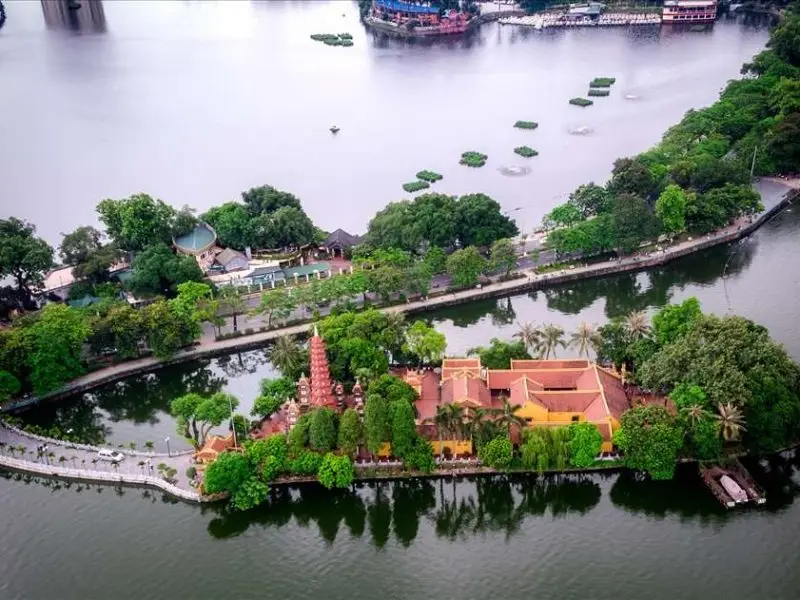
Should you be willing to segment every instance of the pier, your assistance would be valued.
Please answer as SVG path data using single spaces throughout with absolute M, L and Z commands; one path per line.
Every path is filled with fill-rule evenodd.
M 766 502 L 764 490 L 759 486 L 738 459 L 733 459 L 723 465 L 716 464 L 708 466 L 700 465 L 700 474 L 703 481 L 712 493 L 725 508 L 730 509 L 743 504 L 753 504 L 760 505 Z
M 662 16 L 656 13 L 606 13 L 595 18 L 588 16 L 573 16 L 565 14 L 544 14 L 525 16 L 513 16 L 501 18 L 498 22 L 502 25 L 517 25 L 531 27 L 535 29 L 543 29 L 555 27 L 597 27 L 620 26 L 651 26 L 662 24 Z

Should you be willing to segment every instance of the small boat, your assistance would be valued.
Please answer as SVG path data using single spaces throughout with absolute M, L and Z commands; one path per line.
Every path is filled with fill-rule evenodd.
M 339 132 L 340 128 L 334 125 L 335 126 L 330 127 L 330 129 L 331 133 L 335 134 Z
M 723 475 L 719 481 L 722 486 L 732 499 L 737 503 L 744 503 L 748 501 L 747 493 L 728 475 Z

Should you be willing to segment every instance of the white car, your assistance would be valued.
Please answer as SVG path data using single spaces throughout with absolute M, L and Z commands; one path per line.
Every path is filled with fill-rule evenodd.
M 102 449 L 98 451 L 98 459 L 101 460 L 113 462 L 119 462 L 124 459 L 124 455 L 118 451 L 107 449 Z

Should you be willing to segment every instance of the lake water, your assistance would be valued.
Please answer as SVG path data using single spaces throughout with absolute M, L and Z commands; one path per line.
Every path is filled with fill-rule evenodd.
M 764 47 L 768 34 L 764 27 L 721 20 L 709 32 L 694 32 L 665 28 L 539 31 L 490 24 L 469 37 L 423 45 L 366 34 L 360 25 L 355 1 L 105 2 L 102 6 L 104 19 L 84 17 L 78 30 L 56 22 L 46 28 L 39 1 L 6 1 L 8 20 L 1 33 L 0 139 L 14 141 L 0 145 L 0 176 L 5 194 L 0 214 L 30 219 L 51 244 L 78 225 L 95 223 L 94 206 L 102 199 L 146 191 L 178 207 L 186 203 L 201 210 L 237 197 L 243 189 L 266 183 L 295 192 L 320 228 L 363 231 L 370 217 L 387 203 L 405 197 L 401 186 L 422 169 L 433 169 L 445 175 L 435 190 L 455 194 L 485 192 L 497 199 L 528 230 L 580 183 L 607 179 L 614 159 L 647 149 L 690 108 L 711 104 L 726 81 L 737 76 L 741 65 Z M 611 96 L 586 109 L 568 105 L 568 99 L 586 94 L 589 80 L 597 76 L 617 77 Z M 354 47 L 329 47 L 308 38 L 314 32 L 352 32 Z M 472 169 L 458 165 L 460 153 L 473 149 L 490 155 L 485 168 Z M 514 164 L 530 165 L 532 172 L 524 177 L 505 177 L 497 169 Z M 540 151 L 539 157 L 525 160 L 512 152 L 523 143 Z M 511 128 L 515 120 L 537 120 L 540 128 L 531 132 Z M 82 11 L 98 8 L 95 0 L 82 0 Z M 570 135 L 570 129 L 591 128 L 590 135 Z M 334 123 L 342 129 L 335 137 L 327 130 Z
M 169 501 L 150 491 L 0 480 L 3 515 L 0 527 L 6 549 L 0 562 L 0 598 L 9 599 L 139 600 L 143 598 L 242 598 L 293 599 L 331 598 L 424 600 L 442 598 L 522 600 L 532 598 L 653 599 L 704 598 L 791 600 L 797 598 L 800 510 L 800 460 L 791 456 L 747 465 L 768 490 L 769 503 L 765 508 L 725 512 L 689 467 L 674 482 L 638 482 L 632 474 L 559 478 L 484 478 L 469 482 L 433 481 L 362 487 L 354 492 L 330 493 L 314 486 L 276 493 L 271 504 L 244 514 L 227 514 L 215 507 L 199 508 Z
M 0 173 L 3 183 L 3 213 L 32 219 L 51 243 L 76 225 L 92 222 L 97 200 L 145 190 L 176 205 L 206 207 L 237 196 L 247 186 L 268 183 L 294 191 L 320 226 L 361 230 L 377 208 L 402 196 L 399 186 L 421 168 L 437 169 L 446 176 L 436 189 L 450 193 L 489 192 L 528 229 L 580 182 L 607 178 L 613 158 L 648 148 L 688 108 L 712 102 L 719 89 L 766 40 L 765 29 L 721 21 L 707 33 L 611 30 L 534 33 L 490 24 L 466 39 L 421 45 L 366 35 L 358 24 L 355 5 L 348 2 L 109 2 L 77 30 L 44 22 L 39 2 L 11 2 L 0 38 L 0 137 Z M 269 505 L 241 515 L 177 503 L 149 491 L 0 478 L 0 536 L 5 544 L 0 569 L 0 599 L 215 598 L 554 598 L 797 598 L 800 461 L 791 454 L 748 465 L 769 493 L 765 509 L 724 512 L 688 467 L 671 483 L 640 482 L 630 473 L 574 478 L 504 478 L 363 486 L 353 492 L 328 493 L 313 486 L 277 492 Z M 742 244 L 712 250 L 655 270 L 460 307 L 425 316 L 447 335 L 449 354 L 460 353 L 495 336 L 509 339 L 521 321 L 555 322 L 571 330 L 580 320 L 595 321 L 697 295 L 706 310 L 743 314 L 762 323 L 800 360 L 800 272 L 796 267 L 800 218 L 796 208 L 782 214 Z M 231 390 L 249 410 L 261 378 L 275 374 L 261 350 L 167 369 L 24 413 L 27 421 L 103 433 L 112 443 L 155 441 L 160 451 L 168 434 L 178 444 L 168 401 L 187 391 Z M 612 96 L 583 111 L 565 102 L 585 93 L 589 78 L 617 76 Z M 524 142 L 540 150 L 528 177 L 504 178 L 496 168 L 519 161 L 510 150 Z M 331 48 L 309 41 L 309 33 L 351 31 L 354 48 Z M 488 167 L 476 170 L 458 167 L 458 154 L 470 148 L 490 154 Z M 541 123 L 534 133 L 511 129 L 518 118 Z M 584 126 L 594 130 L 589 136 L 572 136 L 568 130 Z M 343 129 L 335 138 L 326 131 L 334 122 Z

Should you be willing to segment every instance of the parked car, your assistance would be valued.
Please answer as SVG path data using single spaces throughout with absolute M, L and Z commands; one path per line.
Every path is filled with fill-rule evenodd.
M 108 449 L 102 449 L 98 451 L 98 459 L 106 461 L 114 462 L 118 462 L 122 461 L 125 457 L 123 454 L 117 451 Z

